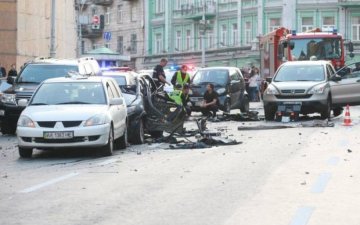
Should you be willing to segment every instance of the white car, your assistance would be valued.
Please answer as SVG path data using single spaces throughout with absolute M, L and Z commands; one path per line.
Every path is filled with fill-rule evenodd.
M 126 148 L 127 142 L 127 108 L 122 94 L 116 82 L 113 78 L 103 77 L 95 77 L 73 76 L 68 77 L 49 79 L 43 82 L 39 87 L 34 94 L 25 110 L 21 114 L 17 126 L 18 147 L 20 156 L 27 158 L 31 157 L 34 148 L 43 149 L 78 147 L 101 147 L 104 155 L 112 155 L 114 148 L 114 144 L 120 148 Z M 27 105 L 26 100 L 22 100 L 18 104 Z

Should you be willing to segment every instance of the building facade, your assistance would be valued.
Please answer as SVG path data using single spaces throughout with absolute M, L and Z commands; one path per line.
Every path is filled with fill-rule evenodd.
M 298 32 L 319 28 L 325 31 L 331 31 L 335 28 L 344 35 L 345 40 L 352 40 L 355 44 L 360 43 L 360 0 L 236 0 L 148 0 L 145 7 L 146 23 L 145 35 L 146 39 L 144 66 L 150 67 L 157 63 L 161 57 L 166 57 L 175 63 L 191 63 L 197 65 L 201 65 L 202 48 L 205 44 L 206 65 L 228 65 L 241 67 L 251 64 L 259 64 L 259 58 L 258 43 L 261 36 L 282 26 Z
M 15 63 L 18 69 L 27 61 L 39 56 L 50 56 L 51 1 L 47 0 L 39 0 L 35 1 L 27 0 L 8 0 L 0 2 L 0 61 L 8 70 L 11 64 Z M 55 31 L 55 55 L 59 58 L 74 58 L 76 55 L 76 29 L 74 4 L 74 0 L 58 0 L 56 3 L 56 12 L 55 16 L 56 20 Z
M 88 0 L 86 1 L 82 0 L 82 4 L 78 6 L 79 20 L 81 27 L 82 53 L 104 46 L 121 55 L 130 56 L 130 62 L 121 62 L 121 65 L 127 65 L 133 68 L 141 68 L 143 60 L 144 46 L 144 0 Z M 98 17 L 100 21 L 96 21 Z

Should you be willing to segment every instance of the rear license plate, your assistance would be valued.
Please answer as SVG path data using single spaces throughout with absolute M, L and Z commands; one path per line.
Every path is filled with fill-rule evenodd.
M 61 131 L 57 132 L 44 132 L 43 135 L 44 139 L 72 139 L 74 136 L 74 132 L 72 131 Z
M 286 123 L 290 122 L 290 117 L 286 116 L 283 116 L 281 120 L 281 122 Z
M 302 105 L 302 102 L 283 102 L 284 105 Z

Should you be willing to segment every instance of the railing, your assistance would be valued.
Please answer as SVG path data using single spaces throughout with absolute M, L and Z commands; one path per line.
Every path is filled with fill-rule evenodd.
M 93 0 L 93 2 L 94 4 L 108 6 L 113 4 L 114 0 Z

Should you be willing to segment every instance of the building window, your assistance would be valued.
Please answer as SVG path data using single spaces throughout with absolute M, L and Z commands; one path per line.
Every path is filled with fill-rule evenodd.
M 175 51 L 180 51 L 181 49 L 181 31 L 177 31 L 176 34 L 175 47 Z
M 246 21 L 248 22 L 245 22 L 245 44 L 249 44 L 251 43 L 252 35 L 252 26 L 250 21 Z
M 270 18 L 269 21 L 269 32 L 273 31 L 277 29 L 281 26 L 281 19 L 279 18 Z
M 335 27 L 335 17 L 323 17 L 322 20 L 322 31 L 333 31 L 333 30 Z
M 165 4 L 164 0 L 156 0 L 155 3 L 155 13 L 163 13 L 164 11 L 164 2 Z
M 110 43 L 105 43 L 105 47 L 110 49 Z
M 308 31 L 313 29 L 313 17 L 302 17 L 301 20 L 301 31 L 304 32 Z
M 208 48 L 211 49 L 215 47 L 214 34 L 211 30 L 208 34 Z
M 227 29 L 226 25 L 222 25 L 221 30 L 221 43 L 219 43 L 223 46 L 226 46 L 227 42 L 226 39 L 227 41 Z
M 155 53 L 159 54 L 162 53 L 162 42 L 163 44 L 162 38 L 162 34 L 158 33 L 155 36 Z
M 123 21 L 123 7 L 122 5 L 118 5 L 117 8 L 117 23 L 122 23 Z
M 135 22 L 137 19 L 137 15 L 138 17 L 137 12 L 137 7 L 133 5 L 131 8 L 131 21 Z
M 105 18 L 105 24 L 108 25 L 109 25 L 111 21 L 110 22 L 111 18 L 110 8 L 108 8 L 106 9 Z
M 181 10 L 182 0 L 175 0 L 175 9 L 177 10 Z
M 236 23 L 232 25 L 232 44 L 233 46 L 237 45 L 238 41 L 238 27 Z
M 136 54 L 137 52 L 137 35 L 135 34 L 131 34 L 131 54 Z
M 355 16 L 357 17 L 352 17 L 351 23 L 352 29 L 352 40 L 355 41 L 360 41 L 360 16 Z
M 191 30 L 187 30 L 186 33 L 186 50 L 190 50 L 191 46 L 190 47 L 191 43 Z
M 117 51 L 119 54 L 123 54 L 124 45 L 123 40 L 123 36 L 118 36 L 117 41 Z

